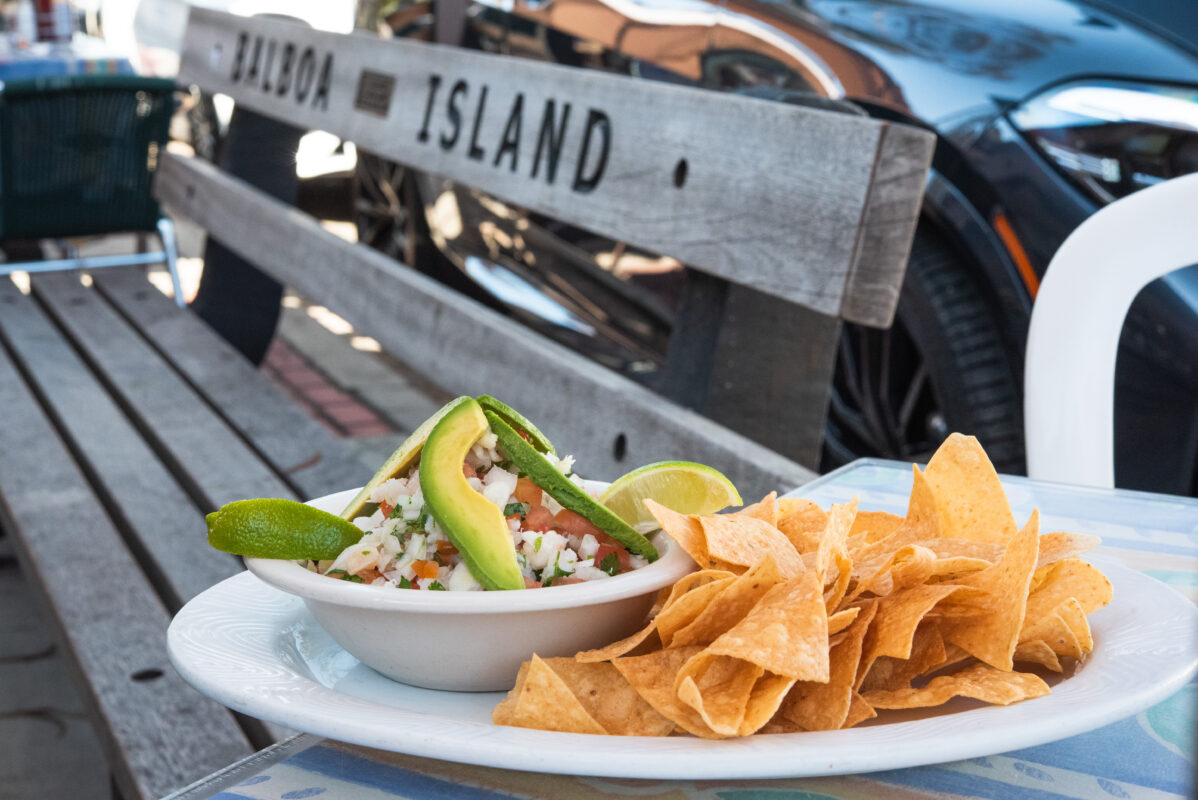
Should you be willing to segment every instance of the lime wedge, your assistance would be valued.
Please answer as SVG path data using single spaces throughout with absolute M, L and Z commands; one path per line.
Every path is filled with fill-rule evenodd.
M 600 496 L 600 502 L 630 525 L 654 520 L 642 503 L 646 499 L 651 499 L 679 513 L 688 514 L 710 514 L 726 507 L 742 505 L 743 501 L 734 485 L 721 472 L 700 463 L 677 461 L 666 461 L 643 466 L 620 477 Z
M 206 516 L 209 544 L 218 550 L 244 556 L 283 559 L 334 559 L 345 548 L 359 541 L 363 532 L 353 524 L 335 515 L 295 501 L 273 498 L 260 498 L 232 502 Z

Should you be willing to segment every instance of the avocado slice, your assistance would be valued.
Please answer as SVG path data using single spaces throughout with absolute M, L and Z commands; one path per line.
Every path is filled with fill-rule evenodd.
M 531 421 L 509 406 L 489 395 L 480 395 L 477 400 L 483 409 L 493 413 L 518 432 L 523 432 L 536 450 L 542 453 L 556 454 L 554 447 L 548 439 Z
M 432 516 L 458 550 L 474 578 L 487 589 L 522 589 L 526 586 L 516 560 L 516 553 L 509 528 L 501 510 L 470 486 L 463 473 L 463 463 L 472 445 L 487 432 L 487 420 L 479 404 L 471 398 L 467 398 L 447 412 L 429 433 L 420 462 L 420 483 L 425 502 Z
M 659 554 L 650 541 L 601 504 L 594 500 L 549 462 L 513 428 L 492 411 L 484 411 L 486 420 L 497 437 L 499 445 L 517 468 L 564 507 L 582 516 L 625 546 L 631 552 L 652 561 L 658 560 Z
M 372 490 L 387 480 L 405 474 L 418 458 L 430 433 L 437 423 L 452 410 L 471 398 L 466 395 L 452 400 L 441 408 L 419 426 L 388 458 L 380 468 L 340 514 L 341 517 L 351 521 L 357 517 L 372 514 L 378 505 L 368 501 Z

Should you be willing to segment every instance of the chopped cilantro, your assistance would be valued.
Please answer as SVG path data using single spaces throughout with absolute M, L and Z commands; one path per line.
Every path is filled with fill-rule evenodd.
M 618 555 L 614 552 L 609 552 L 602 560 L 599 566 L 600 569 L 610 575 L 615 576 L 619 571 L 620 565 Z
M 371 554 L 372 551 L 370 550 L 364 550 L 360 552 L 364 555 L 368 555 Z
M 505 518 L 518 514 L 523 519 L 531 508 L 531 504 L 520 502 L 506 504 L 503 510 L 503 514 Z
M 343 579 L 350 582 L 358 583 L 360 584 L 365 582 L 360 576 L 356 575 L 348 575 Z
M 388 518 L 398 518 L 402 517 L 403 509 L 397 505 L 391 511 L 388 516 Z
M 570 571 L 563 570 L 560 566 L 558 562 L 560 558 L 560 552 L 558 556 L 554 561 L 553 567 L 554 567 L 554 577 L 566 577 L 574 574 Z
M 343 569 L 332 569 L 325 574 L 330 577 L 339 577 L 347 575 L 347 572 Z
M 407 578 L 401 576 L 399 583 L 399 588 L 404 589 L 413 589 L 411 581 Z
M 434 580 L 428 587 L 429 590 L 436 591 L 445 591 L 445 589 L 440 582 Z
M 541 537 L 537 537 L 534 543 L 534 552 L 539 552 L 543 541 L 543 536 L 539 536 Z
M 504 471 L 510 471 L 513 463 L 509 460 L 502 460 L 495 462 L 493 466 L 506 470 Z
M 430 514 L 426 506 L 422 506 L 421 511 L 417 518 L 406 522 L 405 525 L 405 532 L 410 533 L 417 533 L 425 531 L 428 522 L 430 518 Z

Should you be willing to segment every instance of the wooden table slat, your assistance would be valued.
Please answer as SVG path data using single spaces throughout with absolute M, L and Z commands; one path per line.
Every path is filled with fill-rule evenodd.
M 252 497 L 276 497 L 296 499 L 296 494 L 239 435 L 234 432 L 151 347 L 126 324 L 98 293 L 82 285 L 77 274 L 64 272 L 39 275 L 32 277 L 33 294 L 43 303 L 56 323 L 68 333 L 74 345 L 101 376 L 108 391 L 114 396 L 189 492 L 194 492 L 203 511 L 211 511 L 231 501 Z
M 48 419 L 43 414 L 4 348 L 0 346 L 0 408 L 5 409 L 5 424 L 0 426 L 0 525 L 22 533 L 13 538 L 21 563 L 49 613 L 92 718 L 104 722 L 96 726 L 119 789 L 127 799 L 157 798 L 250 753 L 253 749 L 228 711 L 189 688 L 170 666 L 164 641 L 169 615 Z M 80 579 L 82 574 L 103 575 L 103 580 Z M 0 315 L 9 307 L 0 303 Z
M 358 461 L 338 438 L 303 410 L 232 347 L 193 314 L 183 312 L 145 280 L 139 270 L 108 270 L 93 277 L 97 288 L 153 346 L 163 358 L 169 360 L 208 401 L 255 446 L 256 450 L 306 499 L 362 485 L 372 474 L 368 466 Z
M 0 317 L 0 330 L 38 392 L 43 406 L 48 407 L 70 443 L 70 448 L 114 513 L 118 516 L 140 558 L 144 554 L 143 567 L 151 573 L 168 609 L 174 610 L 206 588 L 242 570 L 239 560 L 208 547 L 203 514 L 170 474 L 71 347 L 30 298 L 23 296 L 9 281 L 0 281 L 0 301 L 5 312 Z

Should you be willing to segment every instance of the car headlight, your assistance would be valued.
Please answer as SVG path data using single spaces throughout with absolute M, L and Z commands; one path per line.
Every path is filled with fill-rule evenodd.
M 1198 88 L 1103 80 L 1061 85 L 1029 100 L 1009 114 L 1010 120 L 1035 147 L 1102 205 L 1167 179 L 1198 171 Z

